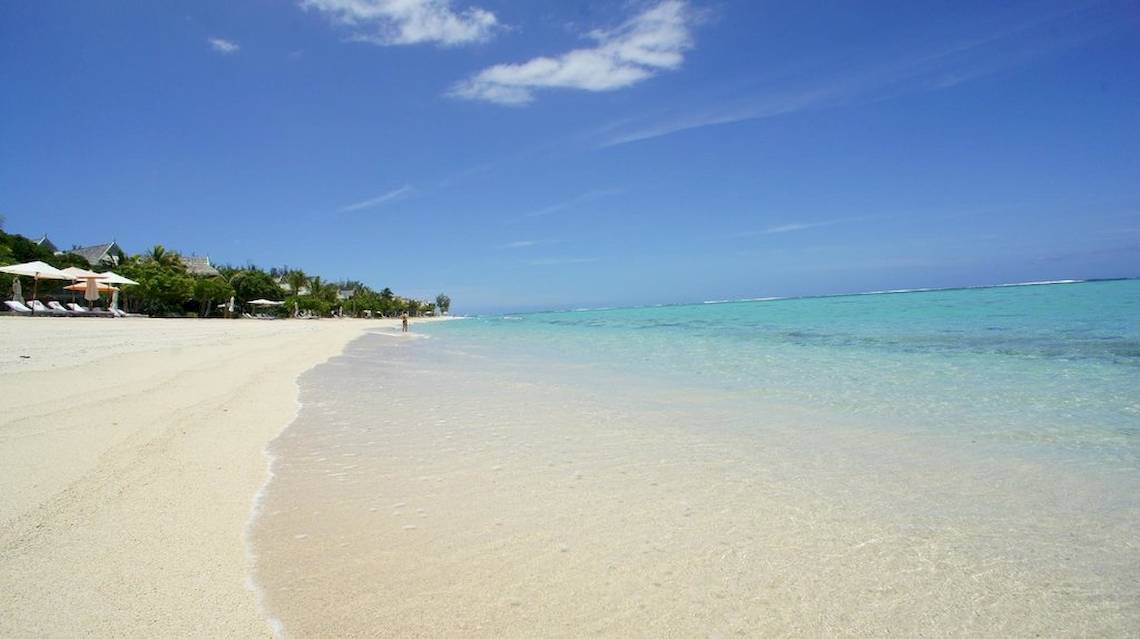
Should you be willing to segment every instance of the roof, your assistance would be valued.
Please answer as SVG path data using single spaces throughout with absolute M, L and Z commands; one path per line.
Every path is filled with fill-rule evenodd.
M 109 243 L 71 249 L 67 252 L 79 255 L 88 261 L 89 264 L 93 266 L 98 265 L 106 259 L 111 249 L 116 247 L 116 242 Z
M 208 256 L 195 256 L 185 256 L 181 258 L 189 273 L 193 275 L 206 276 L 215 276 L 220 275 L 219 271 L 211 265 Z
M 46 248 L 54 253 L 58 250 L 56 246 L 49 240 L 46 234 L 34 242 L 37 245 Z

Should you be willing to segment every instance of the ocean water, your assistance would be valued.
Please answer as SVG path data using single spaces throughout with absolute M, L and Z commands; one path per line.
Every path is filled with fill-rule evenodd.
M 287 636 L 1136 636 L 1140 623 L 1140 281 L 1114 281 L 498 316 L 412 326 L 415 335 L 372 333 L 303 377 L 299 417 L 271 447 L 275 471 L 250 534 L 265 609 Z

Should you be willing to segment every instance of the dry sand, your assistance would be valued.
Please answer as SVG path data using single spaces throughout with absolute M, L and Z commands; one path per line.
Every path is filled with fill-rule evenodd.
M 248 564 L 244 535 L 254 495 L 268 478 L 264 447 L 290 422 L 297 408 L 297 375 L 340 351 L 367 328 L 395 329 L 395 320 L 257 321 L 35 318 L 0 318 L 0 636 L 176 636 L 251 637 L 271 634 L 247 584 Z

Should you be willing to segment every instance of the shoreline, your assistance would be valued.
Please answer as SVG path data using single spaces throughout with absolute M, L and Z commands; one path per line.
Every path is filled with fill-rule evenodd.
M 0 379 L 9 401 L 0 418 L 0 473 L 5 489 L 0 497 L 0 580 L 9 585 L 0 597 L 0 634 L 7 636 L 79 635 L 151 636 L 159 635 L 264 636 L 272 628 L 258 603 L 252 575 L 253 559 L 246 539 L 258 496 L 272 480 L 266 447 L 295 420 L 300 408 L 298 376 L 343 351 L 346 345 L 373 328 L 398 329 L 398 320 L 333 320 L 317 322 L 206 322 L 195 320 L 72 321 L 50 318 L 14 318 L 0 322 Z
M 303 412 L 273 445 L 277 470 L 255 530 L 259 578 L 269 608 L 289 636 L 371 636 L 378 628 L 396 636 L 675 635 L 815 635 L 832 631 L 861 635 L 975 634 L 1027 636 L 1074 630 L 1111 635 L 1135 624 L 1133 560 L 1128 552 L 1135 518 L 1119 499 L 1133 493 L 1115 467 L 1069 463 L 1027 453 L 1033 450 L 966 432 L 879 428 L 880 418 L 791 404 L 667 381 L 630 385 L 628 372 L 599 375 L 596 368 L 567 367 L 559 358 L 488 356 L 486 334 L 453 334 L 442 340 L 361 339 L 301 379 Z M 516 334 L 522 344 L 547 337 Z

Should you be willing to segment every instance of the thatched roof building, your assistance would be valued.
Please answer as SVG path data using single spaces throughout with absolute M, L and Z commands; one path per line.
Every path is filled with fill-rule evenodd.
M 219 271 L 211 265 L 208 256 L 198 256 L 192 255 L 182 257 L 182 261 L 191 275 L 207 277 L 220 275 Z

